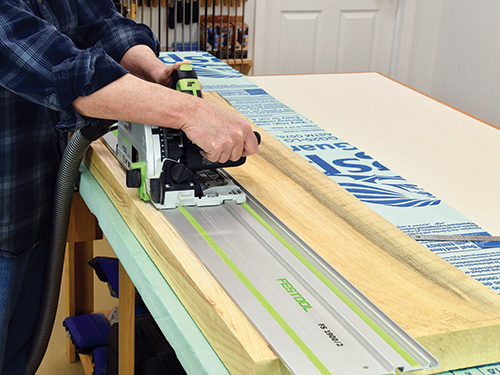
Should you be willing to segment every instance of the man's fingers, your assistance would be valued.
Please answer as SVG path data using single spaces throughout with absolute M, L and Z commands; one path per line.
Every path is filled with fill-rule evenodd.
M 231 153 L 231 149 L 224 149 L 220 154 L 218 160 L 219 163 L 225 163 L 230 159 Z
M 181 65 L 186 64 L 190 65 L 190 62 L 188 61 L 182 61 L 178 62 L 175 62 L 173 65 L 173 70 L 179 69 Z
M 229 159 L 234 162 L 238 161 L 242 156 L 244 148 L 244 144 L 245 143 L 241 142 L 236 145 L 235 146 L 231 151 Z
M 247 120 L 213 104 L 205 101 L 202 101 L 197 104 L 196 110 L 199 110 L 198 114 L 190 121 L 184 124 L 182 128 L 190 139 L 203 149 L 202 156 L 213 162 L 225 163 L 229 160 L 236 161 L 242 157 L 254 154 L 258 151 L 258 144 L 256 136 L 253 132 L 250 124 Z
M 226 142 L 218 142 L 214 144 L 212 148 L 208 151 L 203 151 L 202 156 L 211 161 L 221 163 L 225 163 L 229 160 L 236 161 L 240 159 L 242 155 L 244 146 L 243 142 L 241 140 L 237 142 L 231 142 L 231 140 L 227 140 Z
M 170 83 L 172 79 L 172 74 L 175 70 L 179 69 L 181 65 L 186 64 L 191 64 L 187 61 L 181 61 L 170 65 L 166 65 L 165 69 L 163 71 L 159 81 L 157 83 L 161 84 L 165 86 L 169 87 Z
M 211 162 L 217 162 L 218 158 L 202 150 L 201 149 L 200 153 L 203 157 Z
M 249 156 L 257 153 L 259 145 L 256 137 L 254 133 L 252 132 L 245 140 L 244 147 L 242 152 L 242 156 Z
M 241 141 L 237 139 L 232 139 L 234 138 L 230 135 L 226 135 L 221 139 L 215 143 L 215 147 L 218 148 L 219 156 L 217 160 L 220 163 L 225 163 L 231 158 L 233 150 L 238 143 L 238 142 L 241 143 Z

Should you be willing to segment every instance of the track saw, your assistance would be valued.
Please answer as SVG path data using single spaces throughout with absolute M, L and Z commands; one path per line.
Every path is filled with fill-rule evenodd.
M 439 362 L 435 358 L 312 249 L 223 169 L 243 164 L 245 159 L 222 164 L 210 162 L 202 157 L 199 149 L 181 132 L 147 125 L 119 122 L 116 155 L 127 170 L 127 187 L 137 187 L 141 199 L 154 203 L 263 337 L 289 371 L 285 374 L 308 375 L 360 375 L 393 374 L 397 371 L 409 371 L 437 367 Z M 173 75 L 174 88 L 201 97 L 201 90 L 195 73 L 190 65 L 184 65 Z
M 118 136 L 117 157 L 127 170 L 127 187 L 138 188 L 139 196 L 146 201 L 150 201 L 159 209 L 169 209 L 181 206 L 215 206 L 229 200 L 243 204 L 246 200 L 246 196 L 232 180 L 222 175 L 217 169 L 242 165 L 247 158 L 243 157 L 236 161 L 229 161 L 225 163 L 213 163 L 200 155 L 201 149 L 187 138 L 183 131 L 161 127 L 120 121 L 118 125 Z M 201 97 L 201 87 L 195 72 L 189 64 L 183 64 L 179 69 L 173 72 L 171 87 L 179 91 Z M 255 131 L 256 136 L 260 144 L 260 135 Z

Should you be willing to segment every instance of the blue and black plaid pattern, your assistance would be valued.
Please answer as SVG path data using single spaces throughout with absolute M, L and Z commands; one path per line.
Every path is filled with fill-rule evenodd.
M 148 27 L 124 18 L 117 12 L 111 0 L 1 0 L 0 5 L 0 252 L 4 255 L 15 255 L 30 248 L 46 237 L 49 226 L 54 181 L 61 156 L 64 133 L 84 126 L 88 120 L 77 113 L 71 104 L 77 97 L 90 94 L 127 73 L 117 62 L 132 45 L 146 44 L 158 53 L 158 42 Z

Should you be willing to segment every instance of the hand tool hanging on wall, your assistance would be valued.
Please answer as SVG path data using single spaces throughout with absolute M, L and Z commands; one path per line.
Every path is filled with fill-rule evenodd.
M 199 7 L 200 5 L 198 0 L 193 0 L 192 9 L 193 7 L 192 18 L 192 22 L 194 23 L 198 23 L 199 15 Z
M 161 37 L 162 33 L 161 28 L 161 21 L 162 5 L 164 1 L 165 0 L 161 0 L 159 3 L 158 8 L 158 31 L 157 36 L 158 34 L 158 39 L 160 47 L 161 49 Z
M 128 0 L 125 0 L 121 2 L 121 13 L 123 17 L 127 17 L 128 11 Z
M 152 4 L 152 0 L 144 0 L 146 4 L 146 5 L 149 9 L 149 25 L 152 25 L 152 19 L 153 21 L 152 15 L 153 11 L 152 13 L 152 7 L 151 9 Z
M 136 17 L 137 5 L 135 0 L 132 0 L 131 4 L 131 8 L 130 17 L 131 19 L 135 19 Z
M 184 23 L 185 25 L 189 25 L 191 22 L 191 4 L 190 0 L 185 0 L 185 11 L 184 15 L 185 15 L 184 19 Z
M 122 5 L 121 0 L 113 0 L 113 2 L 118 12 L 121 13 L 122 11 Z
M 214 55 L 214 52 L 216 48 L 217 42 L 217 34 L 215 26 L 215 22 L 216 4 L 215 0 L 212 3 L 212 23 L 210 43 L 211 43 L 211 54 Z
M 170 29 L 174 29 L 175 27 L 175 7 L 174 0 L 170 0 L 169 4 L 168 13 L 168 26 Z
M 183 0 L 177 0 L 177 23 L 182 23 L 183 21 Z

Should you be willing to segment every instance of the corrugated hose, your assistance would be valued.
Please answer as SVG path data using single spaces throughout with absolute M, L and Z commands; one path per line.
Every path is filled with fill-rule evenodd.
M 64 153 L 60 164 L 56 181 L 51 232 L 51 243 L 46 265 L 44 287 L 40 311 L 31 347 L 27 356 L 26 375 L 34 375 L 38 368 L 46 352 L 52 330 L 57 310 L 62 273 L 68 226 L 72 200 L 76 180 L 79 173 L 79 167 L 86 150 L 92 142 L 106 133 L 113 121 L 95 119 L 87 126 L 75 132 L 69 141 Z

